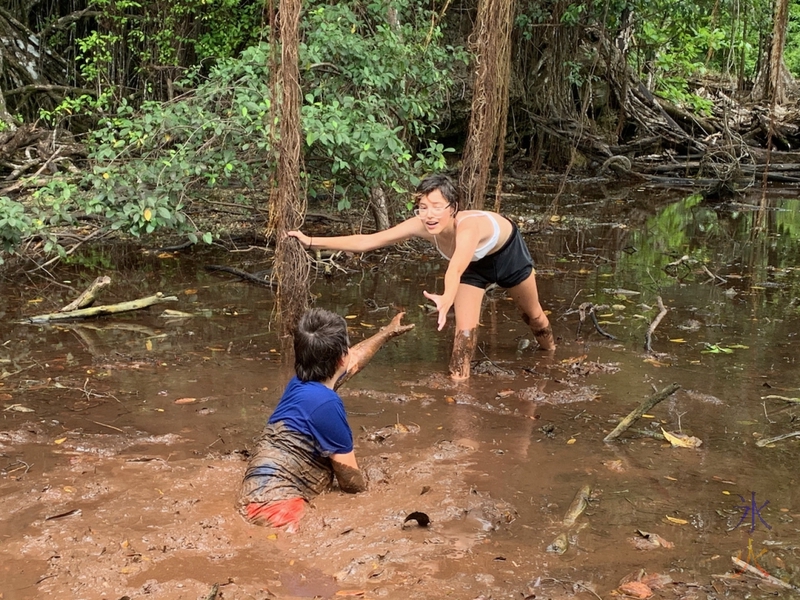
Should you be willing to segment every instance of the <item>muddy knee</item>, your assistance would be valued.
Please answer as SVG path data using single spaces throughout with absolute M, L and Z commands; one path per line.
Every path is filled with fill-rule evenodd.
M 477 343 L 477 328 L 469 330 L 461 330 L 456 332 L 449 368 L 450 376 L 454 379 L 465 379 L 469 377 L 470 373 L 470 364 L 474 354 Z

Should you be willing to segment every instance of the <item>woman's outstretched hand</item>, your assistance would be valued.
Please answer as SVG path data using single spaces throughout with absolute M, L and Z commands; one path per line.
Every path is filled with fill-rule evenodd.
M 286 233 L 287 237 L 293 237 L 297 239 L 302 245 L 306 249 L 310 248 L 311 238 L 300 231 L 289 231 Z
M 431 294 L 426 291 L 422 291 L 424 296 L 435 303 L 438 313 L 438 330 L 441 331 L 444 327 L 446 323 L 448 313 L 453 304 L 452 300 L 448 302 L 443 295 Z

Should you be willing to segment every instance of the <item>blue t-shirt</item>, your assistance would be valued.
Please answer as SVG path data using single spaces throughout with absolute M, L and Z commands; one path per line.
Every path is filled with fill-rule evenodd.
M 311 437 L 318 443 L 324 455 L 345 454 L 353 451 L 353 435 L 347 420 L 343 402 L 336 392 L 318 382 L 303 382 L 295 376 L 287 385 L 275 410 L 267 422 L 271 424 L 283 421 L 288 428 Z

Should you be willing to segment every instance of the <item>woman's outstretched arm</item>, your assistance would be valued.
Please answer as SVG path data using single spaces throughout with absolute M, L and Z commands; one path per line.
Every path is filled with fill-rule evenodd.
M 296 238 L 306 249 L 325 249 L 350 252 L 365 252 L 397 243 L 415 236 L 421 236 L 425 231 L 424 227 L 419 219 L 411 218 L 391 228 L 370 234 L 359 234 L 329 237 L 309 236 L 299 231 L 289 231 L 286 235 Z

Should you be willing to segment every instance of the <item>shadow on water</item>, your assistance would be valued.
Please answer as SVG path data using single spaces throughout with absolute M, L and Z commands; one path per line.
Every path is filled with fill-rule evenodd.
M 280 359 L 271 292 L 203 271 L 203 264 L 237 259 L 199 250 L 193 255 L 146 255 L 125 249 L 98 248 L 57 271 L 55 283 L 5 282 L 0 300 L 0 506 L 1 598 L 122 596 L 194 597 L 227 576 L 245 597 L 331 597 L 340 589 L 387 597 L 606 597 L 632 572 L 657 594 L 682 597 L 746 597 L 756 586 L 776 595 L 795 593 L 768 583 L 765 574 L 800 586 L 800 510 L 797 481 L 800 438 L 758 443 L 800 429 L 797 359 L 800 328 L 800 202 L 775 192 L 759 236 L 753 235 L 758 198 L 714 208 L 693 195 L 648 211 L 648 191 L 627 190 L 618 199 L 592 200 L 588 208 L 564 203 L 560 220 L 537 232 L 524 216 L 536 203 L 513 207 L 536 261 L 539 292 L 560 340 L 553 357 L 535 352 L 512 303 L 500 290 L 487 295 L 480 331 L 477 376 L 458 386 L 445 379 L 451 335 L 437 332 L 421 291 L 441 289 L 444 266 L 436 256 L 407 262 L 401 250 L 372 254 L 362 271 L 319 276 L 312 287 L 318 304 L 346 316 L 353 343 L 370 335 L 401 309 L 416 328 L 383 348 L 365 371 L 341 390 L 372 484 L 364 497 L 322 496 L 305 532 L 285 538 L 235 521 L 232 506 L 245 455 L 291 373 Z M 179 296 L 178 302 L 111 318 L 45 326 L 17 324 L 25 316 L 58 310 L 100 274 L 110 274 L 114 282 L 101 297 L 104 304 L 162 292 Z M 674 382 L 682 386 L 614 443 L 604 444 L 603 437 L 646 397 Z M 703 442 L 698 449 L 675 447 L 646 435 L 663 431 L 694 436 Z M 562 522 L 578 489 L 591 485 L 589 504 L 571 527 Z M 402 516 L 418 509 L 432 515 L 431 531 L 401 530 Z M 578 332 L 578 305 L 588 302 L 597 307 L 598 326 L 616 339 L 601 336 L 587 321 Z M 656 316 L 659 296 L 668 310 L 644 352 L 645 334 Z M 731 556 L 763 569 L 762 575 L 742 574 Z M 182 318 L 161 317 L 164 306 L 195 315 Z M 545 551 L 563 533 L 565 553 Z M 265 262 L 249 253 L 252 269 Z

